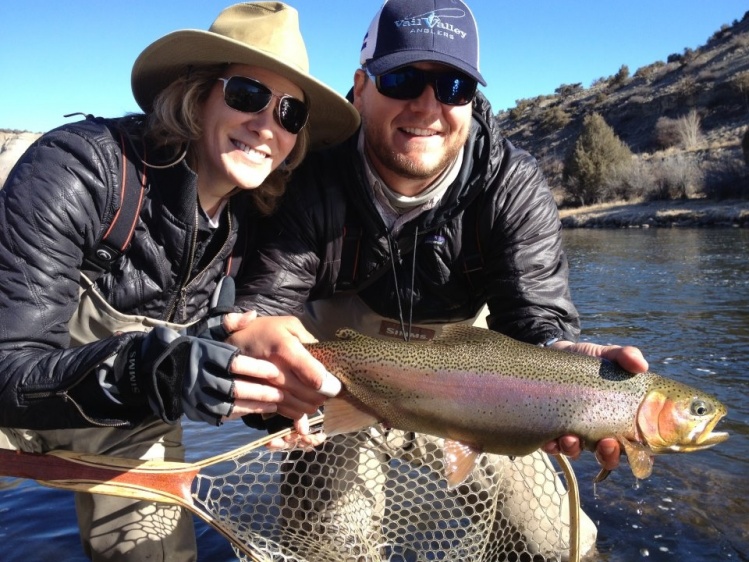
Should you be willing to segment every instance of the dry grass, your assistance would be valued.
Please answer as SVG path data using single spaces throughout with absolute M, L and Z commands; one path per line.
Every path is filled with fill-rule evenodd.
M 560 209 L 560 215 L 566 228 L 615 227 L 652 227 L 692 226 L 696 227 L 711 226 L 749 226 L 749 200 L 731 200 L 719 201 L 704 199 L 691 199 L 687 200 L 646 202 L 629 202 L 607 203 L 585 207 Z

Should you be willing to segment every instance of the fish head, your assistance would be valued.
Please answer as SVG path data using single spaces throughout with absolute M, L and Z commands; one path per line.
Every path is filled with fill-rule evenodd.
M 647 393 L 638 410 L 637 417 L 637 428 L 641 439 L 654 454 L 698 451 L 722 442 L 728 438 L 728 433 L 712 431 L 716 425 L 727 413 L 726 407 L 714 397 L 686 385 L 671 381 L 665 381 L 658 385 Z

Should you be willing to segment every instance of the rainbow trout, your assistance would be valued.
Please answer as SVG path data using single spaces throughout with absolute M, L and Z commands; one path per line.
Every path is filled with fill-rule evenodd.
M 324 431 L 330 435 L 354 431 L 382 422 L 386 427 L 429 434 L 445 439 L 445 476 L 452 487 L 467 478 L 480 452 L 517 456 L 528 455 L 552 440 L 566 434 L 578 435 L 591 450 L 601 438 L 614 437 L 620 442 L 637 479 L 651 475 L 654 454 L 699 451 L 726 440 L 729 434 L 712 430 L 727 410 L 716 398 L 691 387 L 650 372 L 634 375 L 609 362 L 593 357 L 526 344 L 485 329 L 454 325 L 444 328 L 441 336 L 430 342 L 401 342 L 372 339 L 349 329 L 338 330 L 336 339 L 307 346 L 312 354 L 343 382 L 344 392 L 325 403 Z M 602 480 L 608 473 L 603 470 L 596 480 Z

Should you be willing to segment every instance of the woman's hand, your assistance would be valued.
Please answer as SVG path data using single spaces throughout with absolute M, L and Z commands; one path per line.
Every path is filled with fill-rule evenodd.
M 224 326 L 230 335 L 226 342 L 239 348 L 242 354 L 273 366 L 277 371 L 276 376 L 265 378 L 264 384 L 270 385 L 265 392 L 271 397 L 274 390 L 281 393 L 280 399 L 275 400 L 276 412 L 280 415 L 294 420 L 297 432 L 302 439 L 301 446 L 309 446 L 322 440 L 320 434 L 310 435 L 307 416 L 315 413 L 327 398 L 337 395 L 341 388 L 341 383 L 318 361 L 307 351 L 303 344 L 316 342 L 315 338 L 306 330 L 297 318 L 289 316 L 263 317 L 255 318 L 252 312 L 227 314 L 224 318 Z M 241 390 L 250 393 L 258 390 L 253 384 L 258 381 L 248 380 Z

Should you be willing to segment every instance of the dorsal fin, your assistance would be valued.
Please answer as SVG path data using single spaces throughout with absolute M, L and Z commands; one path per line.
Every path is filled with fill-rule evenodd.
M 339 328 L 335 333 L 336 339 L 341 340 L 349 341 L 358 340 L 367 340 L 372 339 L 353 329 L 349 328 Z
M 444 345 L 454 345 L 470 343 L 482 343 L 489 342 L 498 343 L 506 337 L 486 328 L 479 328 L 464 324 L 451 324 L 443 327 L 432 341 Z

